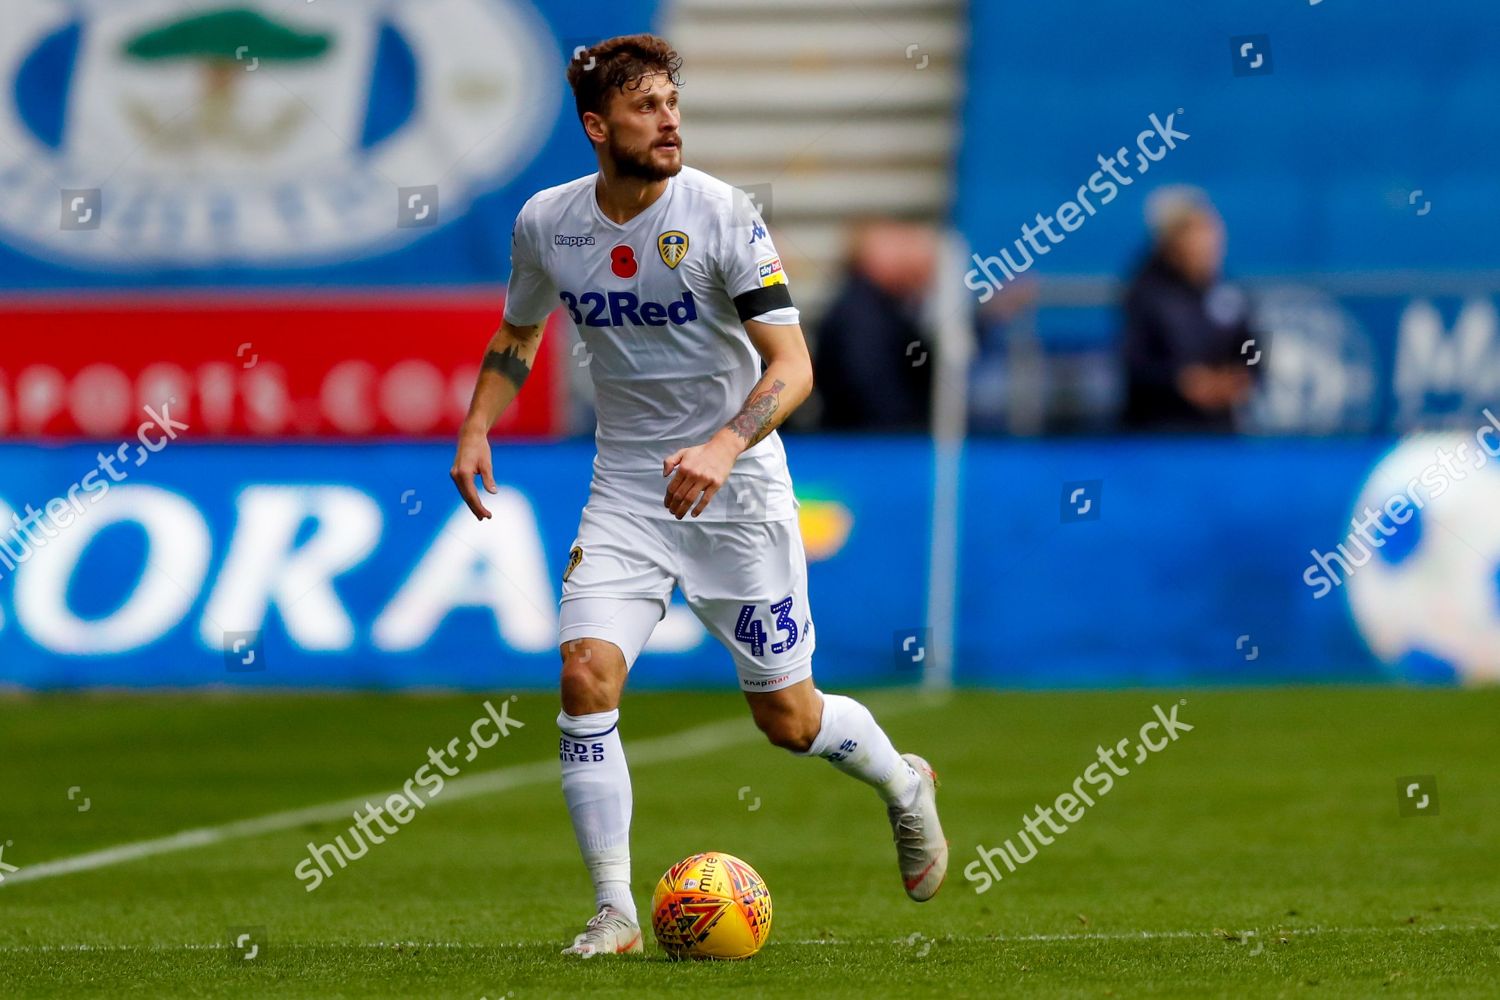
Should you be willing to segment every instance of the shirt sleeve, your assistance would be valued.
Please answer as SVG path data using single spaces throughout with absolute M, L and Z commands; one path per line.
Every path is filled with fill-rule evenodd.
M 535 233 L 532 204 L 528 202 L 518 215 L 513 228 L 511 258 L 512 269 L 507 288 L 504 313 L 505 321 L 516 326 L 529 326 L 543 322 L 557 305 L 557 289 L 542 265 L 539 241 Z
M 750 203 L 748 197 L 736 190 L 734 194 L 733 207 L 725 224 L 721 228 L 717 263 L 724 288 L 732 300 L 741 323 L 752 320 L 774 325 L 794 325 L 800 322 L 798 310 L 794 307 L 783 265 L 760 214 Z

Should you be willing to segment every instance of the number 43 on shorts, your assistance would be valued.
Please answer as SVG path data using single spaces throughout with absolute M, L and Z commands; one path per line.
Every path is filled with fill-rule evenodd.
M 741 608 L 735 630 L 735 636 L 738 641 L 748 644 L 752 655 L 758 657 L 764 656 L 767 634 L 757 613 L 757 605 L 745 604 Z M 774 627 L 784 634 L 784 638 L 771 643 L 771 653 L 779 655 L 793 648 L 799 639 L 798 627 L 792 616 L 793 598 L 789 597 L 769 605 L 769 611 L 775 615 Z

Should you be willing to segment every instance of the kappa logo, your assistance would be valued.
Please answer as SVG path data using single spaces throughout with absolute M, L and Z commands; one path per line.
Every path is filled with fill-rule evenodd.
M 559 234 L 555 234 L 554 239 L 555 245 L 566 247 L 581 247 L 594 246 L 596 243 L 595 237 L 588 235 L 579 236 Z
M 689 239 L 683 231 L 672 230 L 661 234 L 658 238 L 658 249 L 662 260 L 669 269 L 675 269 L 687 254 L 689 247 Z

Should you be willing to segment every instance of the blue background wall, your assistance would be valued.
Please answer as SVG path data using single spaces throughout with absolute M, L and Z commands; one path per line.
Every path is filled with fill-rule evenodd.
M 1132 260 L 1143 239 L 1141 216 L 1146 189 L 1170 182 L 1201 183 L 1220 204 L 1230 232 L 1230 268 L 1240 273 L 1415 268 L 1444 270 L 1500 267 L 1500 187 L 1492 167 L 1500 150 L 1500 62 L 1495 57 L 1500 5 L 1463 0 L 1414 5 L 1396 0 L 1330 0 L 1311 7 L 1305 0 L 1224 0 L 1214 3 L 1107 4 L 1084 0 L 1021 4 L 982 0 L 971 5 L 972 32 L 957 203 L 958 220 L 976 250 L 993 254 L 1039 212 L 1051 213 L 1097 170 L 1096 156 L 1130 145 L 1153 112 L 1162 117 L 1182 107 L 1175 126 L 1191 136 L 1039 263 L 1039 274 L 1118 274 Z M 1234 76 L 1230 38 L 1270 35 L 1271 74 Z M 1416 188 L 1434 205 L 1420 218 L 1407 199 Z

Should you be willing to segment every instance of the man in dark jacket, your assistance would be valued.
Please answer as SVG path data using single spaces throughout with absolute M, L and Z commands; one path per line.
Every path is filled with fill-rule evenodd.
M 935 266 L 937 238 L 931 227 L 894 221 L 877 221 L 864 224 L 854 235 L 849 273 L 819 326 L 814 361 L 815 383 L 822 400 L 821 427 L 832 430 L 910 431 L 927 429 L 930 419 L 934 363 L 920 317 Z
M 1123 423 L 1132 429 L 1157 431 L 1228 432 L 1234 429 L 1233 409 L 1250 396 L 1263 341 L 1250 330 L 1247 300 L 1239 290 L 1220 283 L 1225 249 L 1223 221 L 1200 189 L 1181 186 L 1159 189 L 1147 201 L 1147 217 L 1154 236 L 1153 249 L 1129 285 L 1124 304 L 1125 324 L 1123 346 L 1127 385 Z

